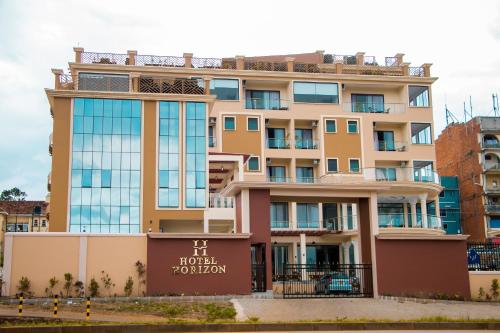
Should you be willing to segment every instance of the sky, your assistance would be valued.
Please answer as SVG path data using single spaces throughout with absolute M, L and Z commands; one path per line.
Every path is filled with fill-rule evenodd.
M 431 74 L 440 78 L 433 86 L 433 97 L 435 136 L 446 126 L 444 104 L 461 120 L 463 116 L 463 104 L 471 95 L 474 115 L 492 115 L 492 93 L 500 93 L 500 0 L 462 1 L 453 0 L 357 1 L 318 0 L 296 1 L 255 0 L 242 2 L 234 0 L 177 1 L 47 0 L 0 0 L 0 132 L 0 190 L 16 186 L 28 193 L 28 199 L 43 199 L 47 193 L 46 183 L 51 164 L 48 147 L 52 121 L 44 88 L 53 88 L 54 78 L 50 68 L 60 68 L 67 71 L 69 61 L 74 59 L 73 46 L 80 46 L 89 51 L 124 53 L 128 50 L 136 50 L 141 54 L 182 56 L 185 51 L 200 57 L 246 56 L 308 52 L 319 50 L 335 54 L 353 54 L 359 51 L 377 57 L 379 64 L 385 57 L 404 52 L 406 61 L 415 66 L 432 62 Z

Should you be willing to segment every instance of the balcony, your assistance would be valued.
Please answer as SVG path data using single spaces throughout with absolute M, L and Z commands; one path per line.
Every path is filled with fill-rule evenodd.
M 403 103 L 362 103 L 358 102 L 354 103 L 350 102 L 344 102 L 343 105 L 343 111 L 351 113 L 366 113 L 389 114 L 400 114 L 406 112 L 406 105 Z
M 375 150 L 378 151 L 401 152 L 407 151 L 408 147 L 408 143 L 403 141 L 376 141 L 374 142 L 375 146 Z
M 215 193 L 210 193 L 209 200 L 209 208 L 207 212 L 207 216 L 209 220 L 219 220 L 234 221 L 235 217 L 234 198 L 232 197 L 225 197 Z
M 486 204 L 485 206 L 485 210 L 487 214 L 495 215 L 499 215 L 500 213 L 500 205 L 498 204 Z
M 497 141 L 486 141 L 482 143 L 482 148 L 485 149 L 500 149 L 500 143 Z
M 441 217 L 436 216 L 428 214 L 429 215 L 424 216 L 421 214 L 417 214 L 417 221 L 408 221 L 412 218 L 409 213 L 407 217 L 407 221 L 405 221 L 405 215 L 399 213 L 389 214 L 379 213 L 378 218 L 379 228 L 398 228 L 423 229 L 421 228 L 429 229 L 433 229 L 442 230 L 442 222 Z M 424 217 L 426 217 L 427 223 L 427 228 L 425 226 Z M 404 224 L 407 223 L 407 225 Z
M 485 192 L 487 193 L 498 194 L 500 193 L 500 188 L 499 186 L 495 186 L 491 185 L 485 188 Z
M 289 221 L 275 221 L 271 220 L 271 228 L 274 229 L 286 229 L 290 227 L 290 225 Z
M 296 139 L 295 142 L 295 148 L 298 149 L 319 149 L 319 141 L 317 140 L 311 140 L 305 139 L 307 140 Z
M 296 229 L 313 229 L 329 231 L 333 232 L 352 231 L 357 231 L 357 216 L 351 215 L 350 216 L 334 218 L 329 218 L 322 221 L 304 220 L 298 220 L 296 223 Z M 271 220 L 271 229 L 289 229 L 293 227 L 291 221 L 275 221 Z
M 290 177 L 276 176 L 267 176 L 266 179 L 267 182 L 278 183 L 292 183 L 293 181 L 294 180 Z
M 269 149 L 288 149 L 290 148 L 290 144 L 288 139 L 274 138 L 267 138 L 266 141 L 266 147 Z
M 485 163 L 484 166 L 484 171 L 490 173 L 496 173 L 500 172 L 500 163 L 491 162 L 489 163 Z
M 143 93 L 151 93 L 174 94 L 203 95 L 205 94 L 205 90 L 203 80 L 195 79 L 183 79 L 167 77 L 147 77 L 141 76 L 139 79 L 139 87 L 138 92 Z
M 283 99 L 275 99 L 267 100 L 269 99 L 251 98 L 246 98 L 245 103 L 245 109 L 262 110 L 272 110 L 285 111 L 289 109 L 289 100 Z
M 320 225 L 320 221 L 308 220 L 297 220 L 297 228 L 300 229 L 318 229 Z
M 413 182 L 432 183 L 439 184 L 439 176 L 435 171 L 422 168 L 402 167 L 378 167 L 374 168 L 365 168 L 362 170 L 364 177 L 368 180 L 373 180 L 383 182 Z

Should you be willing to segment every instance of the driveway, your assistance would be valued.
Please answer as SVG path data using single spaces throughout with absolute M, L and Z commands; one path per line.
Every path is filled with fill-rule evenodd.
M 500 304 L 493 304 L 474 302 L 449 302 L 427 303 L 406 302 L 393 300 L 365 299 L 246 299 L 233 299 L 232 301 L 238 313 L 237 320 L 245 320 L 251 317 L 255 317 L 262 321 L 290 321 L 323 320 L 370 319 L 385 320 L 409 320 L 440 316 L 455 319 L 500 319 Z

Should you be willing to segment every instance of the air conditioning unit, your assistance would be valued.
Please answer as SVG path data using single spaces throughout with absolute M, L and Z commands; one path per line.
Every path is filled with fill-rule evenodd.
M 313 123 L 311 124 L 313 128 L 316 128 L 318 126 L 318 122 L 319 121 L 315 120 L 311 122 Z
M 214 117 L 210 117 L 209 120 L 209 125 L 215 125 L 216 123 L 216 118 Z
M 269 166 L 270 165 L 272 161 L 271 158 L 266 158 L 266 165 Z
M 265 119 L 265 127 L 267 128 L 269 125 L 269 119 Z
M 314 159 L 313 161 L 313 165 L 318 165 L 319 164 L 319 160 L 318 159 Z

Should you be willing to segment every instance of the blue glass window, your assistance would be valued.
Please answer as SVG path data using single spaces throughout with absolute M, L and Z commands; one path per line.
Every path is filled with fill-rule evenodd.
M 175 208 L 179 207 L 179 102 L 160 102 L 159 111 L 159 136 L 158 183 L 158 207 Z
M 259 125 L 258 120 L 260 119 L 256 118 L 249 117 L 248 119 L 247 117 L 247 129 L 250 131 L 258 131 L 259 129 Z
M 355 120 L 349 120 L 348 123 L 348 133 L 358 133 L 358 122 Z
M 251 157 L 250 157 L 248 161 L 248 170 L 251 171 L 259 171 L 260 169 L 259 158 L 255 156 Z
M 331 158 L 327 160 L 327 172 L 331 173 L 335 173 L 338 172 L 338 160 L 333 158 Z
M 224 130 L 227 130 L 234 131 L 236 126 L 235 121 L 235 117 L 224 117 Z
M 82 98 L 75 98 L 73 110 L 72 165 L 71 179 L 70 210 L 70 232 L 125 233 L 133 232 L 137 234 L 140 230 L 139 204 L 140 200 L 140 165 L 141 143 L 141 102 L 136 100 L 117 100 Z
M 212 79 L 210 82 L 210 94 L 215 95 L 218 100 L 239 100 L 239 83 L 237 79 Z
M 328 83 L 306 82 L 294 82 L 294 102 L 315 103 L 323 103 L 338 104 L 338 87 L 337 83 Z
M 335 133 L 336 131 L 336 121 L 334 120 L 326 120 L 326 132 L 329 133 Z
M 409 105 L 413 107 L 429 107 L 429 96 L 428 87 L 424 86 L 408 86 L 409 101 Z
M 206 205 L 206 144 L 206 116 L 205 103 L 191 102 L 186 102 L 186 160 L 185 165 L 186 169 L 185 176 L 185 203 L 187 208 L 204 208 Z
M 349 162 L 349 171 L 352 173 L 359 173 L 360 171 L 360 161 L 357 159 L 350 159 Z

